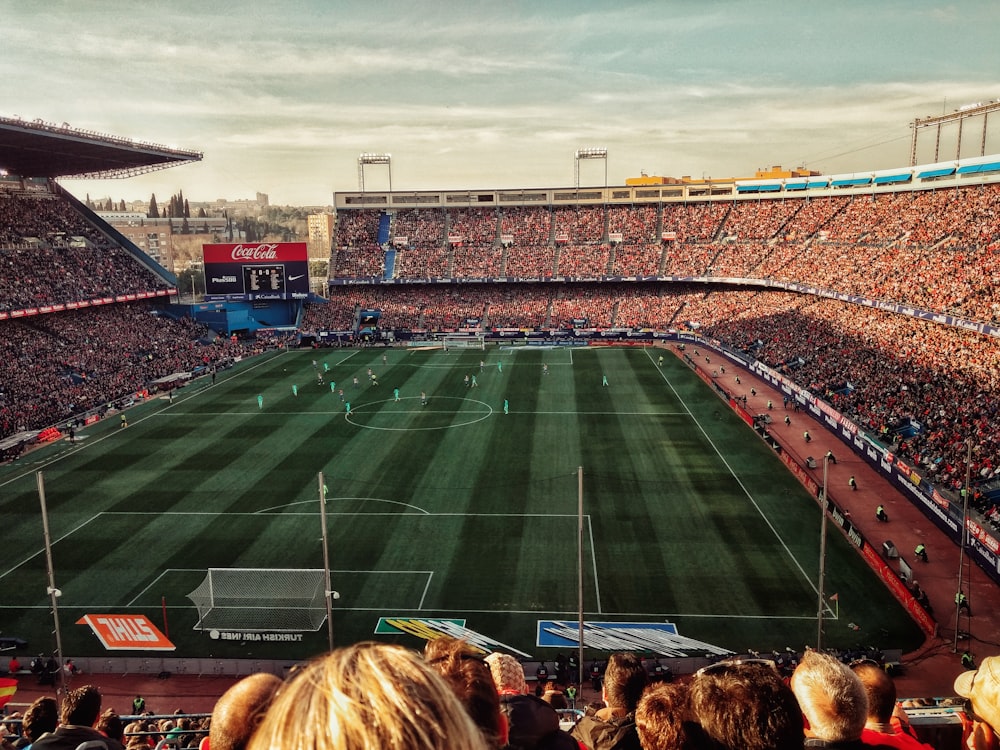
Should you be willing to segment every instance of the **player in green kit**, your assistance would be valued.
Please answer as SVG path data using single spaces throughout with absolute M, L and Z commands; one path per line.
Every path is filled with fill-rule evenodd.
M 505 399 L 503 405 L 503 410 L 505 415 L 509 414 L 509 406 L 508 401 L 509 400 Z
M 297 397 L 298 393 L 298 390 L 297 385 L 292 384 L 292 390 L 293 396 Z
M 258 408 L 262 411 L 263 403 L 263 396 L 259 394 L 257 397 Z
M 394 388 L 393 393 L 394 397 L 394 401 L 396 402 L 400 401 L 399 390 L 398 388 Z

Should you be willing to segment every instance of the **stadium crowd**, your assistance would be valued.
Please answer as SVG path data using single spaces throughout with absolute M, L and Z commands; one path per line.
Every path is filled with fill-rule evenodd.
M 94 410 L 102 410 L 119 399 L 150 388 L 151 381 L 173 374 L 220 366 L 221 362 L 257 353 L 270 345 L 264 342 L 240 341 L 219 337 L 210 341 L 210 329 L 189 319 L 176 320 L 159 314 L 148 302 L 99 306 L 0 323 L 0 436 L 62 424 Z
M 394 214 L 392 231 L 407 240 L 393 274 L 398 279 L 436 277 L 463 279 L 506 277 L 525 278 L 664 275 L 776 280 L 954 314 L 981 321 L 1000 321 L 1000 293 L 991 282 L 998 268 L 1000 184 L 973 187 L 893 192 L 867 195 L 664 204 L 660 206 L 563 207 L 533 206 L 478 209 L 428 209 Z M 346 211 L 339 222 L 330 279 L 382 276 L 385 252 L 377 243 L 380 210 Z
M 520 661 L 502 652 L 485 654 L 463 641 L 446 637 L 428 641 L 422 654 L 401 646 L 369 642 L 343 647 L 297 666 L 285 681 L 268 674 L 253 674 L 237 682 L 218 699 L 210 716 L 155 715 L 137 695 L 128 714 L 102 708 L 102 694 L 93 684 L 65 691 L 61 705 L 49 696 L 38 698 L 23 714 L 5 716 L 3 750 L 31 747 L 40 750 L 158 750 L 190 748 L 201 750 L 422 750 L 794 750 L 807 747 L 930 749 L 937 736 L 911 724 L 890 672 L 873 658 L 847 661 L 846 654 L 809 650 L 784 665 L 752 655 L 719 660 L 682 679 L 650 668 L 650 663 L 631 652 L 613 652 L 595 678 L 596 699 L 581 708 L 567 708 L 580 689 L 573 670 L 565 670 L 555 682 L 537 670 L 534 691 Z M 952 703 L 962 719 L 961 737 L 951 735 L 949 747 L 997 750 L 1000 730 L 1000 657 L 987 657 L 981 666 L 959 675 L 954 686 L 959 699 Z
M 61 303 L 85 301 L 113 294 L 128 294 L 166 288 L 167 284 L 120 247 L 114 244 L 57 195 L 48 193 L 25 194 L 0 191 L 0 311 L 17 310 Z

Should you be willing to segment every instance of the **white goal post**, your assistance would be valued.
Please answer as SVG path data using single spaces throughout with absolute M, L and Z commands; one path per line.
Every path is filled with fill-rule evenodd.
M 482 334 L 470 334 L 466 335 L 456 334 L 447 334 L 442 339 L 442 343 L 445 351 L 469 349 L 485 350 L 485 336 Z
M 323 569 L 276 569 L 210 568 L 201 584 L 187 595 L 198 609 L 199 618 L 194 630 L 217 630 L 251 632 L 299 632 L 319 630 L 326 618 L 325 579 Z

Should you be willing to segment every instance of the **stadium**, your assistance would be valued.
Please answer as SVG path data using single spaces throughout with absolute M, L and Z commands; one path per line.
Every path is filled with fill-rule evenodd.
M 578 651 L 580 669 L 624 648 L 640 650 L 654 667 L 687 674 L 717 657 L 752 651 L 782 656 L 815 645 L 879 657 L 914 675 L 933 658 L 937 681 L 914 682 L 934 695 L 960 671 L 959 651 L 986 652 L 1000 641 L 1000 623 L 955 604 L 958 589 L 984 614 L 997 602 L 1000 468 L 997 463 L 1000 302 L 996 291 L 1000 157 L 986 156 L 865 173 L 703 183 L 510 190 L 339 192 L 325 298 L 299 285 L 305 257 L 295 243 L 206 243 L 204 302 L 180 304 L 176 278 L 59 185 L 58 177 L 131 173 L 199 160 L 202 155 L 39 123 L 0 121 L 1 240 L 0 503 L 8 528 L 1 629 L 10 648 L 71 658 L 88 672 L 240 675 L 288 667 L 333 645 L 372 639 L 415 645 L 445 633 L 543 665 Z

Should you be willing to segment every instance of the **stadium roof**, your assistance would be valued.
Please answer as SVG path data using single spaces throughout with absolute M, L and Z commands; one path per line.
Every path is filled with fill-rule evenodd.
M 179 164 L 202 160 L 203 156 L 200 152 L 181 150 L 85 130 L 74 129 L 67 124 L 57 125 L 38 120 L 28 122 L 18 118 L 0 117 L 0 170 L 26 178 L 35 177 L 43 178 L 66 177 L 123 178 L 167 168 Z

